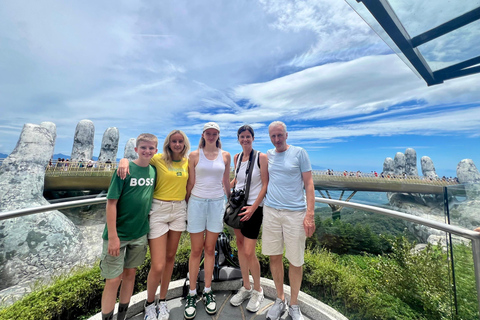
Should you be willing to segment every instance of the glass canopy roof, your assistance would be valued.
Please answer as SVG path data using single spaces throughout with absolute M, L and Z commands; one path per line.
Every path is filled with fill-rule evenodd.
M 419 77 L 423 78 L 429 86 L 442 83 L 450 79 L 480 73 L 480 0 L 345 0 Z

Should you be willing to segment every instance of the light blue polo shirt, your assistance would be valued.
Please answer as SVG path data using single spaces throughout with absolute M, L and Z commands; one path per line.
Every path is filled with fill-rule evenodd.
M 267 150 L 268 161 L 269 179 L 267 193 L 265 200 L 265 205 L 277 209 L 286 209 L 294 211 L 306 210 L 306 201 L 302 173 L 307 172 L 312 170 L 310 161 L 307 153 L 303 148 L 290 145 L 286 151 L 279 153 L 274 149 Z

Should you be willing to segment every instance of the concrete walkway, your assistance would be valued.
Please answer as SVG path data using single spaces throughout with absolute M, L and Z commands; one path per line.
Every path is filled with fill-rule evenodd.
M 240 307 L 233 307 L 229 302 L 230 299 L 241 286 L 243 282 L 240 280 L 217 282 L 212 283 L 212 288 L 215 293 L 217 304 L 217 315 L 211 316 L 205 312 L 203 303 L 200 299 L 197 304 L 197 313 L 196 320 L 235 320 L 239 319 L 244 320 L 265 319 L 268 310 L 273 304 L 276 297 L 276 293 L 273 281 L 265 278 L 261 278 L 261 285 L 264 291 L 265 299 L 257 313 L 253 313 L 246 310 L 247 300 Z M 306 294 L 301 292 L 299 296 L 299 304 L 306 320 L 349 320 L 332 308 Z M 169 291 L 167 295 L 167 303 L 170 310 L 170 320 L 184 319 L 183 313 L 184 309 L 185 301 L 182 296 L 185 279 L 172 282 L 169 287 Z M 138 320 L 144 320 L 143 307 L 146 296 L 146 292 L 142 292 L 132 297 L 127 315 L 127 319 Z M 285 291 L 288 302 L 290 295 L 290 290 L 289 286 L 285 286 Z M 101 320 L 101 314 L 97 314 L 88 320 Z M 291 319 L 287 311 L 280 319 Z

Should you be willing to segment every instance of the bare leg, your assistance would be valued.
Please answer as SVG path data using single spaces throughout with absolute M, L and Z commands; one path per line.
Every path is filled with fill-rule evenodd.
M 291 290 L 291 299 L 290 304 L 293 305 L 297 305 L 298 303 L 298 296 L 300 289 L 302 281 L 303 271 L 303 267 L 301 266 L 297 267 L 290 264 L 289 269 L 289 279 Z
M 277 292 L 277 297 L 283 300 L 284 300 L 284 292 L 283 288 L 284 276 L 284 270 L 282 258 L 283 258 L 283 254 L 279 255 L 276 255 L 270 256 L 270 267 Z
M 166 261 L 161 282 L 160 295 L 160 299 L 165 299 L 168 291 L 168 287 L 170 282 L 174 267 L 175 257 L 177 250 L 179 241 L 182 233 L 177 231 L 170 230 L 168 233 L 168 237 L 166 251 Z
M 136 268 L 125 268 L 123 272 L 122 282 L 121 285 L 119 298 L 119 302 L 122 304 L 128 304 L 132 295 L 134 287 L 135 282 Z
M 189 270 L 190 286 L 190 290 L 196 289 L 196 284 L 198 276 L 201 256 L 204 246 L 204 231 L 199 233 L 190 233 L 191 245 L 191 251 L 189 261 Z
M 248 262 L 245 256 L 245 244 L 244 242 L 245 238 L 239 229 L 234 229 L 235 234 L 236 236 L 236 240 L 238 252 L 238 257 L 242 276 L 243 282 L 245 289 L 250 290 L 251 288 L 249 277 L 249 267 Z
M 250 272 L 253 278 L 254 284 L 254 288 L 256 291 L 260 291 L 260 265 L 255 251 L 256 245 L 256 239 L 245 238 L 244 240 L 245 258 L 247 261 Z M 242 275 L 243 277 L 243 272 Z
M 213 233 L 207 230 L 206 233 L 204 249 L 205 261 L 204 260 L 205 283 L 205 287 L 211 287 L 213 273 L 215 260 L 215 249 L 216 243 L 219 233 Z
M 151 266 L 148 274 L 147 281 L 147 301 L 152 303 L 155 299 L 155 294 L 162 277 L 164 271 L 167 241 L 167 233 L 157 238 L 149 239 L 149 244 L 151 256 Z
M 106 314 L 112 311 L 113 311 L 116 301 L 117 296 L 118 288 L 120 285 L 122 277 L 122 275 L 112 279 L 106 279 L 104 290 L 102 295 L 102 299 L 101 303 L 102 313 Z

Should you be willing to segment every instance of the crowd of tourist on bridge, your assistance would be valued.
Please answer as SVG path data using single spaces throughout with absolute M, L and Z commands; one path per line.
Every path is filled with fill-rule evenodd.
M 437 176 L 436 178 L 420 176 L 409 176 L 404 172 L 401 174 L 393 174 L 381 172 L 379 173 L 376 171 L 367 172 L 357 171 L 346 171 L 348 170 L 340 171 L 335 171 L 332 169 L 328 169 L 326 170 L 314 170 L 313 173 L 314 175 L 318 175 L 339 176 L 356 178 L 365 177 L 383 178 L 390 179 L 419 179 L 432 181 L 437 180 L 453 183 L 459 183 L 458 178 L 456 177 L 448 177 L 444 176 L 440 177 Z
M 55 160 L 50 160 L 47 168 L 49 170 L 54 170 L 67 171 L 70 169 L 81 169 L 79 168 L 91 169 L 96 168 L 106 170 L 111 170 L 117 168 L 117 162 L 112 162 L 109 158 L 105 161 L 95 161 L 91 159 L 87 161 L 88 160 L 71 161 L 67 158 L 68 159 L 62 158 L 57 158 L 56 162 Z
M 458 184 L 459 182 L 457 177 L 448 177 L 444 176 L 435 178 L 420 176 L 408 176 L 405 172 L 401 174 L 386 174 L 383 172 L 378 173 L 377 171 L 363 172 L 359 170 L 355 171 L 349 171 L 345 170 L 341 171 L 335 171 L 332 169 L 327 169 L 325 170 L 312 170 L 312 175 L 324 175 L 341 177 L 352 178 L 370 177 L 371 178 L 402 179 L 418 179 L 432 181 L 441 181 L 453 184 Z M 93 169 L 110 171 L 117 168 L 118 164 L 117 162 L 112 162 L 109 158 L 105 161 L 100 161 L 90 160 L 86 161 L 82 160 L 76 161 L 69 161 L 69 159 L 59 158 L 56 160 L 50 160 L 47 170 L 55 170 L 66 171 L 74 169 L 86 170 Z

